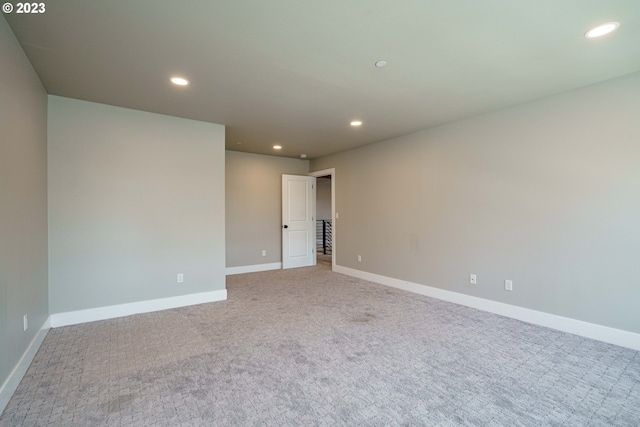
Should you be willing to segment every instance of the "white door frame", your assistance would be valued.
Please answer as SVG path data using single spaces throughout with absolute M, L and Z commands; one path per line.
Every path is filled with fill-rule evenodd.
M 326 176 L 331 176 L 331 199 L 332 221 L 332 270 L 335 270 L 336 266 L 336 231 L 337 227 L 336 220 L 335 188 L 336 183 L 335 174 L 335 168 L 331 168 L 318 171 L 310 172 L 309 176 L 317 177 Z M 317 219 L 317 212 L 316 215 Z

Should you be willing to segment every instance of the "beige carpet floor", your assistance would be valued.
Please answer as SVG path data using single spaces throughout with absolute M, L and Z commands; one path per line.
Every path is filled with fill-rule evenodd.
M 420 425 L 436 426 L 640 426 L 640 353 L 333 273 L 324 261 L 316 267 L 228 276 L 228 301 L 138 315 L 50 330 L 24 378 L 0 419 L 0 426 L 307 426 L 317 425 L 372 426 Z

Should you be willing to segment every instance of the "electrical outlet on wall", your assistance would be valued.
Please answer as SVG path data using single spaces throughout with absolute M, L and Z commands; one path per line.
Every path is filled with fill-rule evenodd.
M 469 279 L 469 283 L 472 285 L 476 285 L 477 283 L 477 278 L 476 274 L 470 274 Z
M 183 283 L 184 281 L 184 274 L 182 273 L 178 273 L 177 276 L 177 283 Z
M 504 284 L 505 286 L 505 290 L 510 291 L 514 290 L 513 289 L 513 284 L 512 280 L 505 280 Z
M 262 250 L 262 256 L 265 257 L 267 252 L 266 250 Z
M 23 330 L 26 331 L 27 331 L 28 327 L 28 317 L 26 313 L 23 317 Z
M 358 255 L 357 258 L 358 262 L 362 262 L 362 258 L 361 255 Z

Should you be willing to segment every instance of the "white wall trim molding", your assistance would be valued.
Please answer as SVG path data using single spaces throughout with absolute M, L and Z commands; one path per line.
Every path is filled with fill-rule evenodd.
M 225 288 L 224 290 L 213 291 L 179 296 L 117 305 L 53 314 L 50 316 L 52 328 L 127 316 L 135 314 L 151 312 L 199 304 L 227 300 L 227 292 Z
M 277 262 L 275 263 L 271 263 L 252 265 L 232 267 L 226 267 L 226 275 L 231 275 L 248 273 L 282 269 L 282 262 Z
M 32 340 L 19 361 L 0 388 L 0 415 L 3 412 L 22 379 L 26 373 L 36 354 L 44 340 L 50 327 L 50 318 L 47 318 L 41 328 Z
M 512 305 L 428 286 L 341 266 L 336 266 L 332 271 L 369 281 L 446 301 L 470 307 L 545 327 L 562 331 L 635 350 L 640 350 L 640 334 L 586 322 Z

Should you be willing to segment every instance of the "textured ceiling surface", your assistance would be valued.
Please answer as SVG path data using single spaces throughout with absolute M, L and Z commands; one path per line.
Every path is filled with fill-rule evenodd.
M 51 94 L 227 125 L 227 149 L 295 157 L 302 153 L 314 158 L 544 97 L 640 71 L 640 0 L 543 0 L 529 1 L 497 0 L 323 0 L 311 1 L 291 0 L 147 1 L 113 0 L 108 1 L 60 0 L 47 2 L 44 14 L 4 14 L 50 95 Z M 607 21 L 619 21 L 621 25 L 617 32 L 593 41 L 583 37 L 586 30 Z M 169 84 L 169 76 L 186 76 L 192 84 L 182 89 Z M 360 128 L 351 128 L 348 123 L 357 118 L 364 122 Z M 379 59 L 389 64 L 381 69 L 374 66 Z M 283 145 L 281 152 L 273 153 L 273 144 Z

